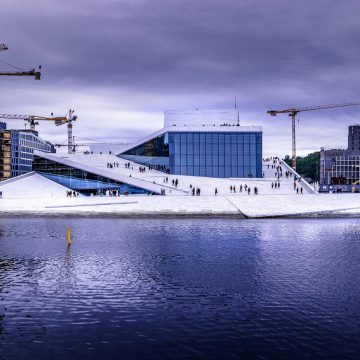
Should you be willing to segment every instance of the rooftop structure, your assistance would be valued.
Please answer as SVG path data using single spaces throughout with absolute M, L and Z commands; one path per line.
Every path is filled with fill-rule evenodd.
M 177 110 L 168 110 L 164 112 L 164 127 L 179 126 L 188 126 L 192 127 L 209 126 L 222 126 L 224 125 L 233 126 L 239 125 L 239 113 L 237 109 L 221 109 L 219 110 L 185 110 L 181 111 Z

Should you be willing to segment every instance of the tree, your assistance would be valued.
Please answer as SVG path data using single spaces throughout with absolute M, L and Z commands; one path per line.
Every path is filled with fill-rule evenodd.
M 297 156 L 297 171 L 302 177 L 306 178 L 311 179 L 311 182 L 318 181 L 319 181 L 319 170 L 320 158 L 320 154 L 318 151 L 311 153 L 304 157 Z M 284 159 L 283 159 L 290 167 L 291 165 L 291 159 L 289 155 L 286 155 Z

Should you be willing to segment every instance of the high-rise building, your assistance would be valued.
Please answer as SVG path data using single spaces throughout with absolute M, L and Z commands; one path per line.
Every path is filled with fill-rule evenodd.
M 34 150 L 39 150 L 45 152 L 55 152 L 55 148 L 51 143 L 40 138 L 37 132 L 30 130 L 6 130 L 6 125 L 4 129 L 0 129 L 0 181 L 32 171 L 32 165 L 34 158 Z
M 349 126 L 348 135 L 348 150 L 352 151 L 355 150 L 360 150 L 360 125 L 352 125 L 354 126 Z

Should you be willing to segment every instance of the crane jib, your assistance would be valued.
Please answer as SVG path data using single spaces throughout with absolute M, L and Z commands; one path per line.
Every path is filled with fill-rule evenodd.
M 283 113 L 287 113 L 291 116 L 292 120 L 292 167 L 296 172 L 296 146 L 295 125 L 295 121 L 296 115 L 300 112 L 306 111 L 323 110 L 334 108 L 346 107 L 351 106 L 356 106 L 360 105 L 360 101 L 355 101 L 357 102 L 352 102 L 333 104 L 324 105 L 316 106 L 309 107 L 295 108 L 280 110 L 270 110 L 266 113 L 272 116 Z

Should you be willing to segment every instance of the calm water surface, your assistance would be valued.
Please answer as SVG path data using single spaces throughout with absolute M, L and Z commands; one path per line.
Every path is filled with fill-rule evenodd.
M 321 220 L 258 220 L 112 219 L 92 219 L 0 218 L 0 359 L 171 359 L 308 358 L 359 359 L 360 348 L 360 223 L 357 219 Z M 66 247 L 66 226 L 71 226 L 74 239 L 71 248 Z

